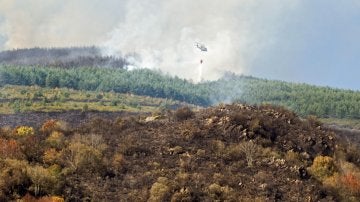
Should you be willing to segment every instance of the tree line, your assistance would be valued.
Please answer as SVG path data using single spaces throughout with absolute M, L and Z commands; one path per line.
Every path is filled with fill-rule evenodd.
M 83 47 L 61 48 L 39 48 L 19 49 L 11 50 L 0 52 L 0 64 L 7 65 L 26 65 L 24 66 L 32 65 L 46 67 L 56 67 L 67 68 L 83 66 L 104 67 L 124 68 L 127 64 L 126 60 L 121 57 L 109 56 L 105 56 L 101 53 L 101 49 L 93 46 L 91 47 Z
M 162 98 L 170 98 L 176 100 L 204 106 L 207 106 L 211 104 L 207 94 L 208 93 L 204 88 L 200 88 L 184 79 L 164 75 L 160 72 L 153 71 L 148 69 L 138 69 L 130 71 L 125 69 L 109 68 L 96 68 L 92 67 L 72 68 L 67 69 L 61 68 L 31 67 L 16 66 L 0 66 L 0 87 L 7 84 L 16 85 L 35 85 L 52 88 L 63 87 L 79 90 L 99 91 L 136 94 Z
M 360 92 L 356 91 L 317 86 L 305 84 L 292 83 L 286 82 L 255 78 L 250 76 L 241 76 L 232 74 L 228 74 L 216 81 L 202 84 L 210 87 L 210 89 L 220 89 L 213 99 L 220 103 L 223 100 L 238 101 L 253 104 L 271 104 L 284 106 L 293 110 L 300 115 L 304 116 L 309 115 L 315 115 L 319 117 L 350 118 L 360 118 Z
M 319 117 L 350 118 L 360 118 L 360 92 L 326 87 L 321 87 L 305 84 L 300 84 L 262 79 L 247 76 L 237 75 L 229 73 L 220 79 L 215 81 L 208 81 L 196 84 L 181 78 L 166 75 L 159 71 L 155 71 L 147 69 L 141 69 L 129 70 L 118 68 L 81 67 L 73 68 L 59 68 L 20 66 L 0 66 L 0 86 L 8 84 L 15 85 L 35 85 L 52 88 L 63 87 L 79 90 L 84 90 L 126 93 L 130 93 L 155 97 L 168 98 L 202 106 L 208 106 L 223 102 L 244 102 L 250 104 L 271 104 L 284 106 L 293 110 L 300 115 L 304 116 L 309 115 L 315 115 Z

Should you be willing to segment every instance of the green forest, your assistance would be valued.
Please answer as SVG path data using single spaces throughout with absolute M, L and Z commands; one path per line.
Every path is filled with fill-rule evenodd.
M 97 91 L 123 93 L 132 93 L 138 95 L 144 95 L 153 97 L 166 98 L 185 102 L 201 106 L 209 106 L 221 103 L 241 102 L 251 104 L 271 104 L 283 106 L 293 110 L 301 116 L 312 115 L 325 118 L 349 118 L 356 119 L 360 118 L 360 92 L 341 89 L 336 89 L 328 87 L 321 87 L 305 84 L 300 84 L 255 78 L 250 76 L 237 75 L 230 73 L 225 74 L 221 79 L 214 81 L 207 81 L 197 84 L 191 82 L 177 77 L 173 77 L 156 70 L 142 69 L 128 70 L 124 68 L 110 68 L 88 67 L 65 68 L 47 67 L 23 66 L 2 65 L 0 68 L 0 86 L 11 85 L 37 86 L 51 88 L 68 88 L 78 90 Z

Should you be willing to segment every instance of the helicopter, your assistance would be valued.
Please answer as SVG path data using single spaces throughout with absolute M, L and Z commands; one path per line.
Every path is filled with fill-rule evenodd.
M 204 44 L 203 44 L 196 42 L 195 43 L 195 47 L 196 47 L 200 50 L 204 52 L 208 51 L 207 50 L 207 49 Z

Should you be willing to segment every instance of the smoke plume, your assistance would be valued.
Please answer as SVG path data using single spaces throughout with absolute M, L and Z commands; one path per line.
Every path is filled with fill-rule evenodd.
M 238 73 L 246 73 L 263 49 L 277 42 L 277 33 L 282 30 L 280 22 L 297 6 L 297 0 L 290 1 L 274 0 L 230 0 L 224 1 L 210 0 L 146 0 L 142 1 L 134 0 L 75 0 L 0 0 L 0 48 L 7 49 L 39 46 L 44 47 L 56 47 L 90 45 L 102 46 L 104 55 L 114 55 L 127 57 L 134 67 L 145 67 L 159 69 L 167 73 L 194 80 L 204 79 L 208 80 L 217 79 L 227 71 Z M 208 52 L 202 52 L 194 46 L 195 42 L 203 43 L 208 48 Z M 204 60 L 200 69 L 200 60 Z

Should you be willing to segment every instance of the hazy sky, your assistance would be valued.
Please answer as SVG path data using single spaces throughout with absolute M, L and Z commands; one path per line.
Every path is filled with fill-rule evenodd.
M 104 54 L 116 54 L 125 56 L 129 53 L 138 52 L 139 56 L 133 58 L 136 66 L 143 66 L 151 68 L 158 68 L 165 72 L 194 80 L 200 76 L 205 79 L 218 79 L 226 70 L 264 78 L 284 80 L 360 90 L 360 12 L 360 0 L 228 0 L 224 1 L 214 0 L 63 0 L 0 0 L 0 50 L 38 46 L 43 47 L 81 46 L 98 45 L 102 47 Z M 199 52 L 194 46 L 195 41 L 202 42 L 208 46 L 208 53 Z M 204 60 L 203 66 L 199 65 L 200 58 Z

